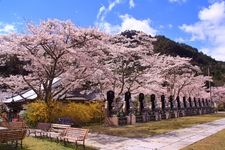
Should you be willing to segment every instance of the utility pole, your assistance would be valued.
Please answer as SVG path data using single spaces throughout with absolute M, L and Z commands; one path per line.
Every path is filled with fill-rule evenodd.
M 210 95 L 210 101 L 211 99 L 211 95 L 212 97 L 211 93 L 212 95 L 211 90 L 211 81 L 209 81 L 209 85 Z M 208 76 L 210 76 L 210 70 L 208 66 Z

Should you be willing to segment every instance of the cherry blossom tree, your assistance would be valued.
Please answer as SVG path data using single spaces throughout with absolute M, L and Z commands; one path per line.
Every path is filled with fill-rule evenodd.
M 206 83 L 208 81 L 212 81 L 212 77 L 208 76 L 200 75 L 196 75 L 198 76 L 193 76 L 189 78 L 188 77 L 185 81 L 186 85 L 182 88 L 181 93 L 184 95 L 182 96 L 191 97 L 206 98 L 210 98 L 210 94 L 211 93 L 207 92 Z
M 178 56 L 176 57 L 167 56 L 167 64 L 166 62 L 167 67 L 163 65 L 163 68 L 167 68 L 163 71 L 163 75 L 165 79 L 164 82 L 164 92 L 175 97 L 183 95 L 184 96 L 189 96 L 187 97 L 194 96 L 199 96 L 204 94 L 200 94 L 201 92 L 205 93 L 205 85 L 206 81 L 212 81 L 211 77 L 207 76 L 199 75 L 201 72 L 200 68 L 197 66 L 193 66 L 190 62 L 191 58 L 183 58 Z
M 32 89 L 37 94 L 37 98 L 43 99 L 47 102 L 54 98 L 57 99 L 62 97 L 67 92 L 72 89 L 81 87 L 89 78 L 93 78 L 103 73 L 110 75 L 105 67 L 98 62 L 107 56 L 107 51 L 110 51 L 110 45 L 106 42 L 109 41 L 109 36 L 94 29 L 84 29 L 77 27 L 70 21 L 48 20 L 40 23 L 40 25 L 28 24 L 28 33 L 23 34 L 5 35 L 0 37 L 0 52 L 6 54 L 15 54 L 21 60 L 29 62 L 23 68 L 30 73 L 27 75 L 10 76 L 9 78 L 0 80 L 4 84 L 8 86 L 11 90 L 19 92 L 27 88 Z M 60 80 L 60 82 L 56 81 Z
M 225 87 L 223 86 L 219 86 L 221 87 L 212 87 L 211 91 L 212 93 L 212 98 L 214 101 L 215 102 L 219 104 L 220 103 L 224 103 L 224 107 L 225 105 Z
M 163 55 L 155 54 L 153 50 L 154 48 L 152 42 L 154 42 L 156 39 L 142 32 L 132 31 L 127 31 L 113 37 L 110 41 L 114 46 L 115 44 L 114 51 L 110 51 L 108 58 L 104 61 L 104 65 L 112 71 L 113 77 L 111 80 L 106 81 L 99 84 L 104 94 L 108 90 L 113 90 L 116 94 L 116 98 L 120 98 L 125 92 L 130 91 L 132 95 L 136 95 L 140 93 L 140 92 L 144 93 L 149 94 L 154 91 L 155 88 L 159 89 L 163 78 L 161 74 L 164 69 L 160 66 L 166 66 L 167 56 Z M 107 75 L 103 78 L 107 79 Z
M 130 91 L 134 95 L 138 94 L 141 92 L 147 94 L 155 93 L 158 94 L 164 94 L 178 96 L 180 95 L 180 93 L 184 94 L 183 89 L 188 86 L 193 90 L 194 87 L 199 88 L 198 93 L 199 96 L 200 91 L 204 92 L 205 90 L 204 86 L 206 81 L 211 80 L 210 77 L 206 77 L 197 74 L 201 72 L 199 67 L 191 65 L 190 60 L 192 59 L 188 58 L 177 57 L 155 54 L 153 48 L 152 42 L 156 40 L 150 36 L 145 34 L 141 32 L 133 32 L 127 31 L 131 34 L 123 33 L 117 35 L 109 41 L 115 46 L 108 56 L 106 60 L 104 60 L 104 65 L 111 70 L 113 74 L 113 78 L 110 80 L 108 80 L 107 76 L 99 76 L 99 81 L 106 80 L 103 82 L 99 82 L 100 88 L 105 94 L 107 90 L 113 90 L 116 94 L 116 98 L 122 97 L 126 91 Z M 198 95 L 192 92 L 193 93 L 188 95 Z M 168 84 L 163 86 L 162 86 L 164 82 Z M 194 86 L 196 82 L 199 86 Z
M 129 91 L 135 94 L 140 92 L 150 94 L 150 92 L 155 92 L 166 93 L 168 88 L 171 95 L 179 95 L 184 88 L 188 86 L 191 87 L 196 76 L 196 72 L 199 72 L 199 68 L 190 64 L 190 59 L 186 58 L 177 57 L 155 54 L 153 50 L 153 43 L 156 39 L 142 32 L 131 32 L 132 34 L 123 33 L 114 36 L 103 33 L 95 29 L 85 29 L 77 27 L 70 21 L 48 20 L 40 23 L 40 25 L 28 24 L 28 32 L 24 34 L 1 35 L 0 40 L 0 54 L 9 55 L 16 55 L 22 61 L 27 62 L 24 68 L 29 74 L 12 76 L 5 78 L 0 78 L 0 84 L 5 85 L 12 91 L 17 94 L 26 89 L 32 89 L 36 94 L 38 99 L 42 99 L 48 102 L 54 99 L 60 99 L 68 92 L 74 89 L 84 89 L 85 86 L 90 90 L 100 89 L 104 96 L 107 90 L 114 90 L 118 97 Z M 162 87 L 163 83 L 166 83 L 165 89 Z M 4 65 L 4 59 L 0 62 Z

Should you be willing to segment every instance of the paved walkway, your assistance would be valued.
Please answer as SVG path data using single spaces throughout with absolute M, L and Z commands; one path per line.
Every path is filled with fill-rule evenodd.
M 98 134 L 89 134 L 86 144 L 87 145 L 91 146 L 96 147 L 102 150 L 177 150 L 185 147 L 191 144 L 211 135 L 223 129 L 225 129 L 225 119 L 221 119 L 213 122 L 203 124 L 194 126 L 193 127 L 176 130 L 168 133 L 147 138 L 126 138 L 113 136 Z

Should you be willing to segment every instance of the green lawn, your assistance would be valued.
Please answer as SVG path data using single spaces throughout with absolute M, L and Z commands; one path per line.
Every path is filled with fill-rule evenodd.
M 88 128 L 93 132 L 103 133 L 106 134 L 120 136 L 129 137 L 133 138 L 134 137 L 147 137 L 152 136 L 158 134 L 165 133 L 173 130 L 192 126 L 198 124 L 200 124 L 216 120 L 223 118 L 225 118 L 225 113 L 217 113 L 219 114 L 214 114 L 198 116 L 186 117 L 179 118 L 159 121 L 145 123 L 141 123 L 133 125 L 129 125 L 121 127 L 107 127 L 102 125 L 88 126 L 84 128 Z M 23 141 L 23 147 L 22 149 L 18 148 L 18 150 L 71 150 L 75 147 L 74 146 L 70 144 L 66 146 L 65 146 L 61 143 L 57 143 L 54 141 L 50 141 L 46 139 L 42 139 L 30 137 L 26 137 Z M 225 130 L 212 137 L 214 139 L 210 139 L 202 144 L 201 143 L 196 146 L 199 146 L 198 145 L 202 146 L 207 144 L 207 145 L 207 150 L 209 145 L 213 146 L 211 149 L 215 148 L 220 149 L 222 146 L 224 150 L 225 144 L 224 145 L 225 137 Z M 0 150 L 14 150 L 15 148 L 10 146 L 4 145 L 0 145 Z M 194 146 L 187 149 L 199 149 L 201 150 L 199 147 L 195 148 L 195 144 Z M 94 150 L 94 148 L 86 147 L 86 150 Z M 83 148 L 81 145 L 78 149 L 78 150 L 82 150 Z M 206 146 L 201 149 L 206 149 Z
M 195 143 L 181 150 L 224 150 L 225 148 L 225 130 L 223 130 L 219 132 L 202 140 Z
M 141 123 L 133 125 L 129 125 L 121 127 L 107 127 L 102 125 L 89 126 L 85 128 L 89 128 L 91 132 L 103 133 L 105 134 L 119 136 L 134 138 L 135 137 L 149 137 L 154 135 L 168 132 L 173 130 L 192 126 L 198 124 L 200 124 L 216 120 L 223 118 L 225 118 L 225 113 L 219 113 L 215 114 L 205 115 L 198 116 L 184 117 L 173 119 L 158 121 L 145 123 Z
M 61 143 L 57 143 L 54 141 L 50 141 L 46 139 L 42 139 L 30 137 L 26 137 L 23 141 L 23 148 L 21 149 L 19 145 L 17 150 L 72 150 L 74 149 L 74 145 L 69 144 L 65 146 Z M 3 144 L 5 145 L 0 145 L 0 150 L 15 150 L 15 145 L 7 145 Z M 86 147 L 85 150 L 94 150 L 94 148 Z M 83 150 L 83 147 L 79 145 L 78 150 Z

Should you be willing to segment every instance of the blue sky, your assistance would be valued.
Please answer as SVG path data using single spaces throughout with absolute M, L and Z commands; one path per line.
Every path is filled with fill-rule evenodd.
M 72 20 L 77 25 L 83 27 L 97 27 L 106 32 L 113 34 L 118 33 L 125 30 L 132 29 L 140 30 L 152 35 L 163 35 L 178 42 L 185 43 L 197 48 L 201 51 L 219 60 L 225 61 L 225 4 L 224 0 L 88 0 L 11 0 L 0 0 L 0 34 L 7 34 L 13 32 L 24 32 L 25 22 L 31 22 L 38 23 L 43 20 L 56 18 L 62 20 Z

